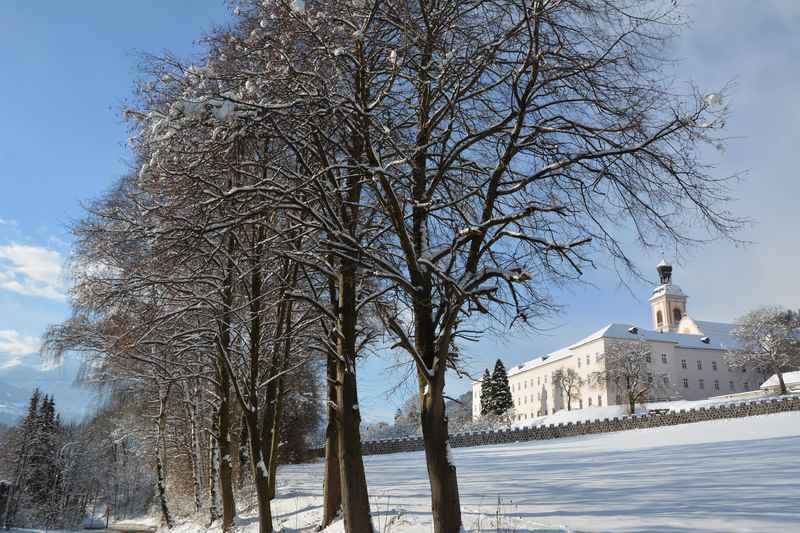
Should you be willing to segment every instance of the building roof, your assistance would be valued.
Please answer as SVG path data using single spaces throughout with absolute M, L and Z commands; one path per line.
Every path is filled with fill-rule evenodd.
M 800 371 L 794 371 L 792 372 L 784 372 L 783 375 L 784 382 L 787 387 L 795 386 L 796 385 L 800 385 Z M 779 384 L 779 382 L 777 374 L 774 374 L 764 382 L 760 387 L 762 389 L 767 389 L 773 387 L 777 387 Z
M 697 335 L 649 330 L 629 324 L 612 323 L 572 345 L 568 348 L 574 348 L 601 338 L 609 338 L 629 340 L 643 340 L 655 342 L 665 342 L 674 343 L 679 347 L 686 348 L 728 350 L 737 347 L 737 342 L 731 333 L 735 325 L 722 323 L 701 321 L 694 321 L 703 333 Z M 703 339 L 708 339 L 708 342 L 703 342 Z M 631 328 L 635 328 L 636 332 L 633 332 Z
M 652 291 L 650 299 L 654 299 L 663 295 L 682 296 L 680 297 L 686 296 L 680 287 L 671 283 L 663 284 L 656 287 Z

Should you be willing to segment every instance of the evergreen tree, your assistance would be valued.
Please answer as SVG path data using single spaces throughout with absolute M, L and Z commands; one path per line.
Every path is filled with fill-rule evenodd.
M 492 411 L 493 383 L 492 379 L 487 368 L 485 370 L 481 382 L 480 405 L 480 410 L 481 416 L 485 416 Z
M 491 377 L 492 387 L 492 401 L 491 399 L 492 412 L 496 415 L 503 415 L 512 409 L 514 405 L 512 396 L 505 367 L 501 360 L 497 359 L 495 366 L 494 371 Z

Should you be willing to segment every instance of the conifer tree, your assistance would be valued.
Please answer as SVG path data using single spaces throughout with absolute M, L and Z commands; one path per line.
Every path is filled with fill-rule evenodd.
M 492 408 L 492 412 L 496 415 L 503 415 L 512 409 L 514 405 L 512 396 L 505 367 L 501 360 L 497 359 L 495 366 L 494 371 L 491 377 L 492 387 L 492 398 L 491 402 Z
M 493 382 L 488 370 L 489 369 L 485 369 L 481 382 L 480 405 L 480 410 L 481 416 L 485 416 L 492 411 Z

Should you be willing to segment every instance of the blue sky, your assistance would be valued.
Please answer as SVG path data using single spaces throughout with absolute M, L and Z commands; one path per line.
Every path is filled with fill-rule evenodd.
M 43 370 L 35 354 L 39 337 L 47 326 L 64 318 L 68 312 L 62 266 L 69 252 L 69 237 L 65 224 L 81 216 L 80 203 L 100 194 L 127 168 L 126 133 L 119 111 L 133 88 L 139 52 L 172 51 L 183 57 L 196 51 L 192 43 L 212 25 L 223 23 L 231 16 L 224 0 L 150 0 L 134 2 L 0 2 L 0 64 L 4 80 L 0 88 L 0 215 L 0 387 L 9 382 L 26 388 L 38 384 L 50 389 L 76 412 L 88 404 L 89 393 L 67 390 L 77 365 Z M 761 303 L 800 307 L 800 216 L 797 209 L 800 187 L 795 159 L 800 137 L 800 1 L 699 0 L 685 8 L 693 23 L 676 42 L 680 79 L 694 80 L 705 93 L 717 90 L 730 80 L 735 83 L 729 102 L 732 112 L 727 133 L 731 138 L 726 151 L 706 154 L 721 176 L 745 170 L 745 180 L 734 189 L 736 213 L 756 221 L 740 236 L 754 243 L 741 248 L 722 242 L 688 252 L 676 265 L 675 279 L 689 295 L 689 313 L 699 319 L 729 321 Z M 510 366 L 561 347 L 613 321 L 649 324 L 647 297 L 651 284 L 632 280 L 629 288 L 623 287 L 612 272 L 602 269 L 587 274 L 586 282 L 559 294 L 566 311 L 547 324 L 547 332 L 534 334 L 513 330 L 461 348 L 472 360 L 475 373 L 501 356 Z M 399 372 L 386 369 L 395 361 L 389 356 L 369 359 L 360 374 L 362 410 L 367 421 L 389 417 L 410 390 L 391 391 Z M 643 270 L 654 280 L 657 256 L 636 255 Z M 455 381 L 447 388 L 453 396 L 467 389 L 467 381 Z

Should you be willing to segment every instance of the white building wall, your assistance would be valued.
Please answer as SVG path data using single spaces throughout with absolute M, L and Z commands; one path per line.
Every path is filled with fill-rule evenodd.
M 552 375 L 556 370 L 572 368 L 582 377 L 584 382 L 578 398 L 573 399 L 571 409 L 577 409 L 626 403 L 625 395 L 612 386 L 607 389 L 604 385 L 598 385 L 591 375 L 603 370 L 602 356 L 606 345 L 620 340 L 603 337 L 570 349 L 568 353 L 554 356 L 538 363 L 531 362 L 508 369 L 510 386 L 514 405 L 514 421 L 523 421 L 559 411 L 566 408 L 566 400 L 553 384 Z M 648 341 L 651 348 L 651 365 L 653 379 L 667 379 L 667 394 L 650 400 L 682 399 L 699 400 L 715 396 L 756 389 L 768 377 L 748 369 L 730 369 L 724 359 L 725 350 L 713 349 L 700 349 L 680 347 L 673 342 Z M 480 381 L 473 384 L 473 419 L 480 418 Z

